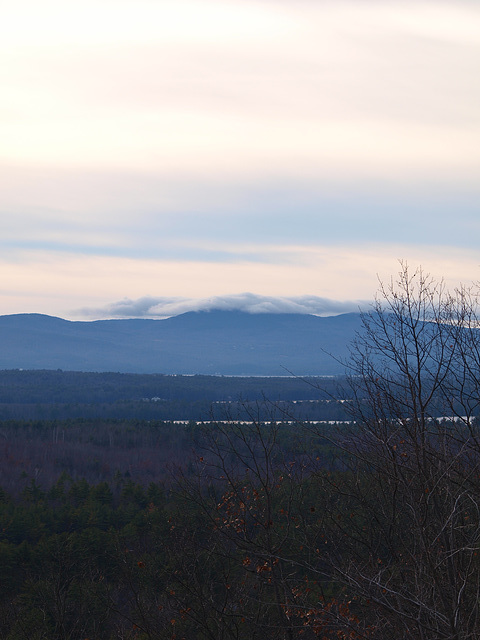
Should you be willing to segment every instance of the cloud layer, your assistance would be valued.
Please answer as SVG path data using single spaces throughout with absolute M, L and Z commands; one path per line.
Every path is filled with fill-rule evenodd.
M 358 311 L 360 306 L 366 307 L 367 303 L 358 301 L 339 301 L 313 296 L 282 297 L 263 296 L 249 293 L 233 295 L 217 296 L 202 299 L 146 296 L 135 300 L 125 299 L 108 305 L 101 309 L 83 309 L 79 312 L 83 316 L 118 318 L 163 318 L 177 315 L 191 311 L 210 311 L 214 310 L 233 311 L 240 311 L 253 314 L 270 313 L 278 314 L 287 313 L 320 315 L 325 316 Z

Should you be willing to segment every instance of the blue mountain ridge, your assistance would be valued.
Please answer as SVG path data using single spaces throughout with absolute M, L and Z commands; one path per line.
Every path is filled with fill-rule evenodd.
M 220 375 L 336 375 L 344 373 L 345 368 L 339 361 L 348 357 L 348 347 L 360 325 L 360 314 L 354 313 L 325 317 L 295 314 L 253 314 L 237 311 L 201 311 L 186 313 L 166 319 L 125 319 L 86 321 L 71 321 L 40 314 L 20 314 L 0 316 L 0 369 L 60 369 L 76 371 L 107 371 L 129 373 L 201 374 Z

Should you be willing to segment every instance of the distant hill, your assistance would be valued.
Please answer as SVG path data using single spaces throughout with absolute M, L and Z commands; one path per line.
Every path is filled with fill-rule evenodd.
M 329 317 L 293 314 L 252 314 L 236 311 L 187 312 L 164 320 L 135 319 L 74 322 L 39 314 L 23 314 L 0 316 L 0 369 L 59 369 L 77 371 L 104 371 L 142 373 L 272 376 L 290 375 L 336 375 L 344 372 L 344 368 L 337 360 L 347 357 L 349 344 L 360 326 L 360 314 L 346 314 Z

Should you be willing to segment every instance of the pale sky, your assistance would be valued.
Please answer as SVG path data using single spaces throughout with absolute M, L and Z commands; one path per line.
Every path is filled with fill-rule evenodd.
M 398 271 L 398 260 L 405 260 L 452 285 L 480 280 L 480 3 L 470 0 L 218 0 L 18 0 L 3 6 L 0 27 L 0 314 L 38 312 L 73 319 L 156 315 L 205 306 L 205 300 L 234 302 L 238 308 L 339 312 L 359 307 L 357 302 L 372 298 L 381 280 Z

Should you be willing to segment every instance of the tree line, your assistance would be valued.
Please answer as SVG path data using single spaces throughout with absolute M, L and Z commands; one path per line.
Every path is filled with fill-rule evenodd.
M 0 417 L 2 421 L 15 420 L 67 421 L 73 419 L 134 421 L 143 420 L 164 421 L 181 420 L 204 421 L 222 417 L 226 410 L 240 416 L 246 405 L 253 406 L 265 399 L 282 406 L 285 413 L 295 414 L 297 419 L 312 420 L 340 420 L 346 417 L 336 378 L 301 378 L 289 377 L 271 378 L 204 376 L 181 376 L 153 374 L 131 374 L 41 370 L 37 371 L 0 370 Z M 270 415 L 267 409 L 265 419 Z

